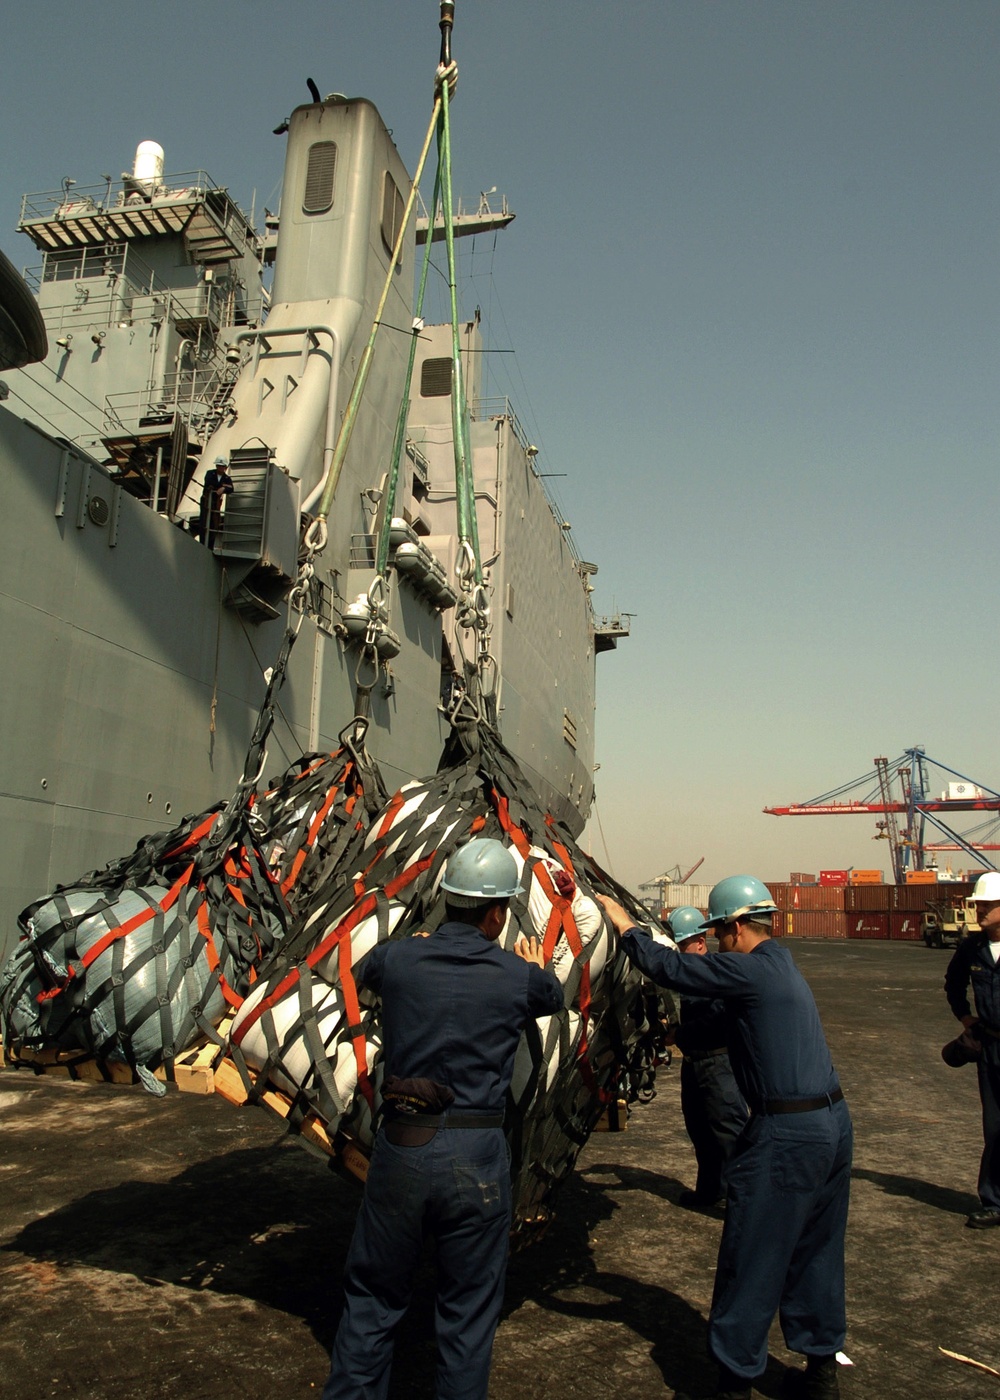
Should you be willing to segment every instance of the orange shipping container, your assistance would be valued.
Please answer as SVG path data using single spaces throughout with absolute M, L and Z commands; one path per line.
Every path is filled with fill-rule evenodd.
M 847 936 L 846 917 L 842 911 L 832 910 L 790 910 L 777 918 L 780 925 L 783 921 L 783 936 L 805 938 L 831 938 L 842 939 Z
M 851 885 L 879 885 L 883 883 L 883 872 L 880 870 L 871 870 L 851 869 L 849 878 Z
M 937 870 L 915 870 L 906 872 L 905 881 L 906 885 L 925 884 L 936 884 L 938 879 Z

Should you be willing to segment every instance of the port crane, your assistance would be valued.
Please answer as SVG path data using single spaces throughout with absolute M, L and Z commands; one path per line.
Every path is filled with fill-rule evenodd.
M 705 857 L 703 856 L 682 874 L 682 867 L 678 864 L 659 876 L 639 886 L 640 893 L 644 894 L 649 891 L 656 891 L 658 898 L 654 912 L 658 913 L 665 905 L 667 887 L 673 884 L 686 884 L 704 862 Z M 651 899 L 647 893 L 646 898 L 642 901 L 647 908 L 651 908 Z
M 963 834 L 954 830 L 944 818 L 954 813 L 977 812 L 1000 814 L 1000 794 L 926 754 L 922 747 L 911 747 L 893 761 L 881 756 L 874 759 L 874 770 L 806 802 L 763 809 L 766 814 L 785 816 L 877 815 L 877 838 L 889 841 L 894 880 L 901 884 L 908 870 L 925 870 L 928 855 L 933 859 L 938 851 L 962 850 L 978 864 L 998 868 L 984 853 L 1000 849 L 996 836 L 1000 816 L 993 816 L 976 829 Z M 931 795 L 931 770 L 938 770 L 950 776 L 946 788 L 939 798 Z M 927 843 L 925 833 L 928 823 L 945 840 Z

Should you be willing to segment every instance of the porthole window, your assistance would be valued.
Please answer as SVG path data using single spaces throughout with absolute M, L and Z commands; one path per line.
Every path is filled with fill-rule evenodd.
M 307 214 L 318 214 L 325 213 L 332 207 L 337 150 L 336 144 L 331 141 L 320 141 L 312 144 L 309 149 L 303 204 L 303 212 Z

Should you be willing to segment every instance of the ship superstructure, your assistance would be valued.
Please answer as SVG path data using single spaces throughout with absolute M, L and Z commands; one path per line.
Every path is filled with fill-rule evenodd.
M 227 795 L 238 778 L 257 707 L 284 632 L 302 532 L 320 494 L 381 285 L 388 275 L 409 177 L 378 111 L 367 101 L 333 97 L 298 108 L 291 117 L 280 218 L 263 239 L 229 195 L 202 173 L 165 176 L 160 148 L 144 143 L 123 180 L 25 198 L 20 227 L 43 253 L 42 267 L 29 273 L 48 332 L 48 353 L 40 363 L 4 371 L 0 410 L 0 624 L 9 663 L 0 682 L 4 748 L 0 818 L 8 869 L 0 915 L 0 943 L 10 946 L 16 911 L 41 892 L 131 847 L 143 835 Z M 352 620 L 373 576 L 375 538 L 391 510 L 393 547 L 388 641 L 380 650 L 367 745 L 392 785 L 434 771 L 449 729 L 448 713 L 463 685 L 464 638 L 454 608 L 456 551 L 449 327 L 425 327 L 420 335 L 399 493 L 387 500 L 387 466 L 404 379 L 408 335 L 383 331 L 328 523 L 329 533 L 281 697 L 270 768 L 280 769 L 298 752 L 331 748 L 352 716 L 359 646 Z M 507 401 L 481 398 L 482 343 L 475 315 L 461 334 L 478 524 L 489 594 L 501 733 L 553 814 L 578 833 L 593 800 L 594 652 L 612 644 L 618 629 L 597 627 L 590 604 L 590 574 L 545 492 L 534 450 Z M 415 235 L 409 234 L 392 273 L 386 326 L 410 327 Z M 196 535 L 206 475 L 221 458 L 234 483 L 217 529 Z M 265 291 L 264 266 L 274 256 L 273 286 Z

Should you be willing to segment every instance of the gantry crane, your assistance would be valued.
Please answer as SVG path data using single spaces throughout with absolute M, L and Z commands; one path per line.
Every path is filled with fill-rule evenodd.
M 666 889 L 673 884 L 686 884 L 703 863 L 705 859 L 704 855 L 682 875 L 682 867 L 678 864 L 659 876 L 639 886 L 640 893 L 652 890 L 657 892 L 658 899 L 654 912 L 658 913 L 666 904 Z M 650 907 L 650 901 L 648 897 L 643 901 L 646 907 Z
M 802 803 L 763 809 L 769 815 L 825 816 L 855 814 L 879 815 L 877 839 L 889 839 L 895 881 L 902 882 L 908 869 L 924 870 L 926 856 L 941 850 L 963 850 L 977 863 L 996 869 L 994 861 L 983 856 L 985 852 L 1000 849 L 1000 845 L 985 839 L 973 840 L 980 828 L 961 835 L 946 823 L 942 814 L 977 811 L 1000 814 L 1000 793 L 927 756 L 923 747 L 912 747 L 891 762 L 883 757 L 874 759 L 874 770 L 829 792 Z M 939 799 L 930 796 L 929 769 L 939 769 L 954 779 Z M 927 822 L 945 837 L 945 842 L 925 843 L 925 826 Z M 994 836 L 997 818 L 988 820 L 989 835 Z M 849 795 L 863 789 L 861 798 L 854 799 Z M 898 796 L 893 791 L 893 782 L 898 786 Z

